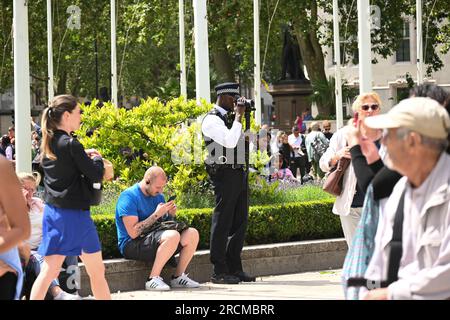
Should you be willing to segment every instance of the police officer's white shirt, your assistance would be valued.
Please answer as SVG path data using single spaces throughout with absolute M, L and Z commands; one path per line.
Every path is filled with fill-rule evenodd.
M 294 134 L 292 134 L 288 136 L 288 143 L 293 147 L 294 151 L 294 157 L 299 157 L 304 155 L 304 154 L 301 150 L 302 139 L 302 135 L 299 134 L 298 138 L 297 136 L 296 138 Z M 298 147 L 298 149 L 294 149 L 294 147 Z
M 205 117 L 202 124 L 202 132 L 205 136 L 210 138 L 226 148 L 234 148 L 236 147 L 242 132 L 242 125 L 240 122 L 234 121 L 231 130 L 227 128 L 223 120 L 216 115 L 207 114 Z M 222 115 L 226 115 L 227 111 L 223 108 L 217 105 L 214 105 L 214 108 L 218 110 Z

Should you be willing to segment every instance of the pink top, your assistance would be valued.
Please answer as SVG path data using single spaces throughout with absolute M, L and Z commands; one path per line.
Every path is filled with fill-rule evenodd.
M 290 169 L 288 168 L 284 168 L 286 169 L 280 169 L 276 172 L 272 174 L 272 176 L 273 178 L 282 180 L 286 179 L 295 178 L 292 173 Z

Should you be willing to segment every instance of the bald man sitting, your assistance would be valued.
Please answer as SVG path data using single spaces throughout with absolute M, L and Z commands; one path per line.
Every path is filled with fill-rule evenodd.
M 199 239 L 199 232 L 193 228 L 188 228 L 180 233 L 174 230 L 153 231 L 143 237 L 139 237 L 144 229 L 154 224 L 158 219 L 165 220 L 172 220 L 176 214 L 176 207 L 173 201 L 166 202 L 162 193 L 167 182 L 166 175 L 162 168 L 154 166 L 147 170 L 142 181 L 136 184 L 122 192 L 117 202 L 115 215 L 119 246 L 119 250 L 126 259 L 136 260 L 153 263 L 150 275 L 145 285 L 146 290 L 154 290 L 163 291 L 170 290 L 170 287 L 195 288 L 200 285 L 191 279 L 184 273 L 196 250 Z M 163 267 L 172 256 L 180 252 L 178 264 L 169 286 L 163 280 L 160 276 Z

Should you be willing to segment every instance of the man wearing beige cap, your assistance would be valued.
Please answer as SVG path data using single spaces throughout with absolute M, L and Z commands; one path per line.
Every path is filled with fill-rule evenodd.
M 450 129 L 450 118 L 445 109 L 433 99 L 416 97 L 403 100 L 386 114 L 365 118 L 365 125 L 375 129 L 383 129 L 382 143 L 388 148 L 385 163 L 390 169 L 398 171 L 404 176 L 396 185 L 386 205 L 386 209 L 378 228 L 381 236 L 376 243 L 374 253 L 364 278 L 373 280 L 373 287 L 379 287 L 366 294 L 365 299 L 446 299 L 450 297 L 450 156 L 444 152 L 447 145 L 447 139 Z

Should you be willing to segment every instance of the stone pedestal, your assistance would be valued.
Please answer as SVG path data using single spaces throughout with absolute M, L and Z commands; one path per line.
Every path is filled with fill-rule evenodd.
M 308 107 L 311 111 L 311 102 L 309 101 L 309 97 L 312 93 L 312 88 L 310 82 L 307 80 L 286 80 L 272 85 L 269 91 L 273 98 L 274 112 L 275 116 L 275 124 L 273 128 L 286 131 L 290 134 L 291 129 L 298 114 L 299 117 Z

